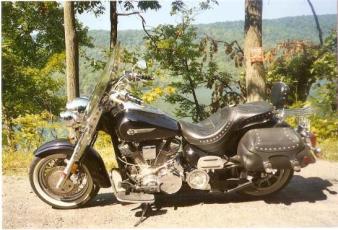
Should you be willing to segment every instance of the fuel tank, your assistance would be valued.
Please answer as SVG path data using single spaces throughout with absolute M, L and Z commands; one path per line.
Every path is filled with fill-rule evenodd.
M 171 118 L 167 115 L 163 113 L 158 113 L 154 111 L 143 110 L 133 109 L 129 109 L 120 112 L 117 114 L 116 119 L 117 124 L 116 127 L 116 131 L 119 138 L 125 141 L 134 141 L 139 142 L 147 140 L 163 139 L 167 139 L 179 135 L 180 130 L 177 121 Z

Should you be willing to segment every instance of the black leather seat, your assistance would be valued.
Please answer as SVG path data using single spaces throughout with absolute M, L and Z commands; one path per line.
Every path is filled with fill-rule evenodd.
M 233 107 L 227 107 L 220 109 L 215 113 L 208 118 L 196 124 L 183 121 L 179 121 L 181 128 L 183 137 L 191 144 L 196 146 L 203 150 L 212 151 L 217 151 L 222 144 L 233 131 L 238 129 L 250 123 L 259 121 L 264 119 L 272 115 L 272 111 L 273 107 L 269 103 L 263 102 L 253 102 L 240 105 Z

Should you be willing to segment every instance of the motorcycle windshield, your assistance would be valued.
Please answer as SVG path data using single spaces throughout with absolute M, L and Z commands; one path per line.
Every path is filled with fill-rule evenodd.
M 87 118 L 90 117 L 94 110 L 96 106 L 98 106 L 105 93 L 110 81 L 115 78 L 116 78 L 118 70 L 117 61 L 116 62 L 118 53 L 116 50 L 111 57 L 110 57 L 100 78 L 99 81 L 95 87 L 93 92 L 89 99 L 89 102 L 86 108 L 85 114 Z
M 84 130 L 79 139 L 76 145 L 73 153 L 75 160 L 79 160 L 87 146 L 90 144 L 93 137 L 96 131 L 96 128 L 101 116 L 102 112 L 100 105 L 100 103 L 105 94 L 111 80 L 115 79 L 119 73 L 119 63 L 118 59 L 119 55 L 119 50 L 120 49 L 116 48 L 113 54 L 110 58 L 101 76 L 100 80 L 96 86 L 89 100 L 89 102 L 86 108 L 85 115 L 83 122 L 85 122 L 85 126 Z

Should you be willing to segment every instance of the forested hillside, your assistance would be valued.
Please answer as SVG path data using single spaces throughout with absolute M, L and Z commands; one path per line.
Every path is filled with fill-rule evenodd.
M 263 43 L 266 48 L 270 47 L 279 42 L 289 39 L 296 39 L 307 40 L 318 43 L 318 35 L 313 17 L 314 16 L 298 16 L 296 17 L 286 17 L 286 18 L 263 20 Z M 196 25 L 200 36 L 206 33 L 214 38 L 227 41 L 238 40 L 242 45 L 243 39 L 243 35 L 244 21 L 235 21 L 231 22 L 219 22 L 208 24 L 200 24 Z M 124 30 L 118 32 L 118 39 L 124 46 L 135 47 L 143 44 L 143 38 L 146 34 L 141 30 Z M 99 30 L 90 30 L 89 34 L 93 39 L 95 47 L 106 48 L 109 46 L 109 31 Z M 319 15 L 318 18 L 325 37 L 328 33 L 328 32 L 336 27 L 336 15 Z
M 317 44 L 319 43 L 318 34 L 313 16 L 298 16 L 296 17 L 286 17 L 286 18 L 263 20 L 263 45 L 265 50 L 275 46 L 278 42 L 282 42 L 288 40 L 307 40 Z M 244 30 L 244 21 L 235 21 L 231 22 L 219 22 L 208 24 L 200 24 L 196 25 L 199 38 L 207 34 L 215 39 L 230 42 L 236 39 L 243 48 Z M 95 59 L 102 59 L 103 51 L 108 49 L 109 45 L 109 31 L 101 30 L 90 30 L 89 34 L 93 39 L 94 48 L 86 48 L 87 55 Z M 96 80 L 100 76 L 100 71 L 92 71 L 89 65 L 84 63 L 84 59 L 82 56 L 80 67 L 80 90 L 82 95 L 89 95 L 94 87 Z M 124 47 L 132 49 L 143 46 L 143 38 L 146 34 L 141 30 L 124 30 L 118 32 L 118 39 Z M 223 52 L 218 52 L 215 56 L 216 62 L 221 63 L 221 69 L 231 73 L 235 77 L 239 77 L 242 68 L 236 68 L 227 55 Z M 336 28 L 336 15 L 318 15 L 324 38 L 328 35 L 331 30 Z M 204 101 L 206 97 L 201 97 L 201 100 Z

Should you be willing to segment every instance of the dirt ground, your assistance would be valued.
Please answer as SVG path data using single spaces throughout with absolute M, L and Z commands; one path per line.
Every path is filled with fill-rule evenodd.
M 157 203 L 160 209 L 151 211 L 148 217 L 139 227 L 247 227 L 321 227 L 338 226 L 338 163 L 319 161 L 315 164 L 309 166 L 296 174 L 287 187 L 276 195 L 262 199 L 254 199 L 235 194 L 225 195 L 202 194 L 198 192 L 192 192 L 170 196 L 158 196 Z M 133 227 L 139 218 L 140 210 L 131 210 L 139 206 L 135 204 L 122 205 L 117 202 L 109 189 L 102 189 L 94 201 L 84 208 L 69 210 L 57 210 L 40 201 L 30 188 L 28 177 L 3 176 L 3 228 L 112 228 Z

